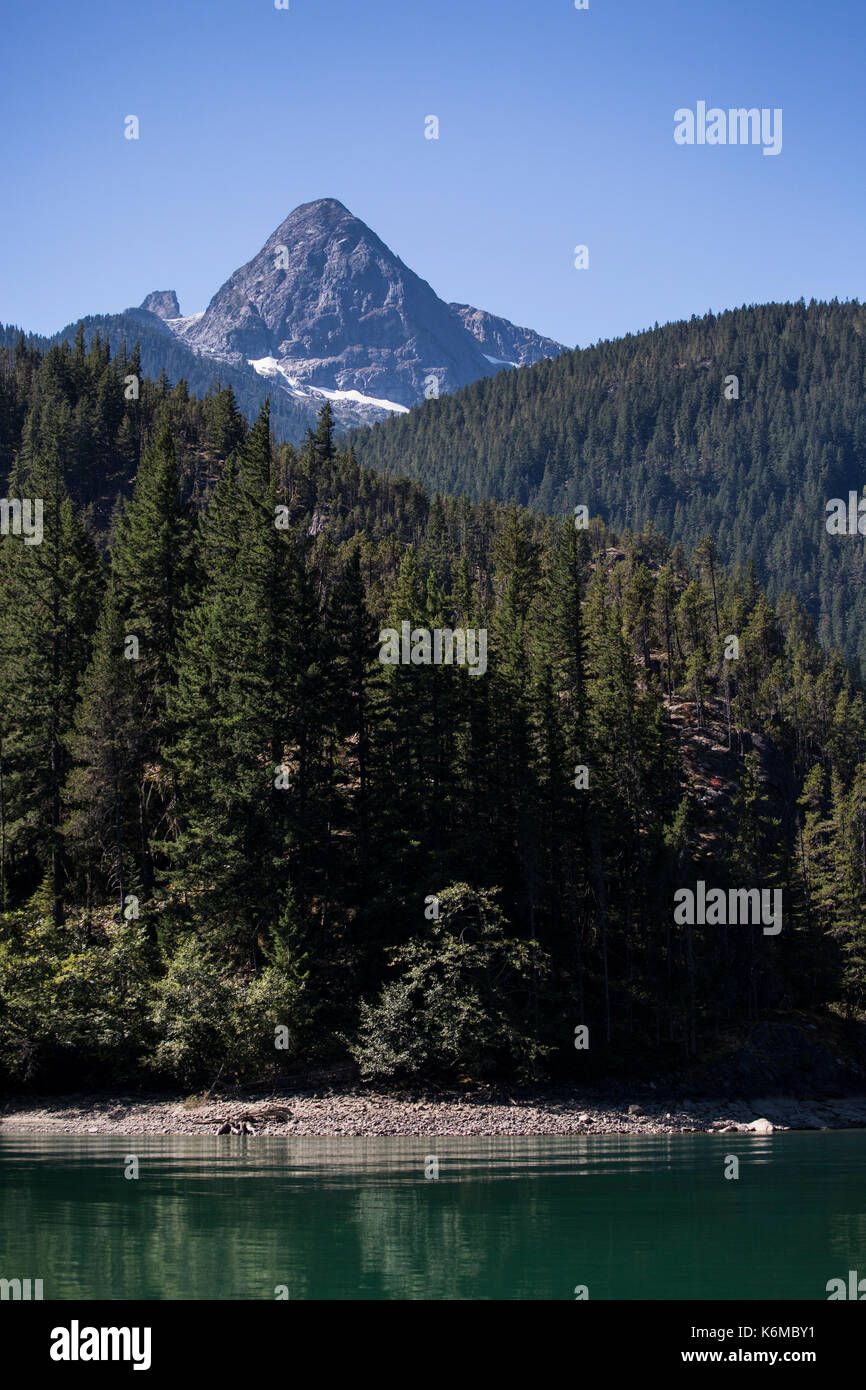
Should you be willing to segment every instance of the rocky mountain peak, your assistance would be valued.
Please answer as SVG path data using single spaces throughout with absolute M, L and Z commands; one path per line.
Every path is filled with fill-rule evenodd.
M 180 318 L 180 308 L 176 293 L 173 289 L 166 291 L 156 291 L 149 293 L 139 307 L 143 310 L 153 313 L 163 320 L 176 318 Z
M 235 365 L 250 363 L 258 373 L 301 400 L 330 397 L 339 418 L 347 412 L 371 420 L 456 389 L 505 366 L 528 363 L 560 351 L 560 345 L 465 305 L 448 305 L 363 222 L 335 198 L 325 197 L 297 206 L 270 235 L 259 251 L 224 282 L 203 313 L 180 319 L 176 297 L 168 291 L 148 296 L 143 307 L 173 321 L 169 330 L 197 352 Z
M 506 320 L 469 305 L 452 303 L 448 306 L 452 312 L 479 343 L 490 361 L 495 364 L 517 366 L 530 365 L 546 357 L 553 357 L 567 349 L 561 344 L 541 336 L 529 329 L 519 327 Z
M 271 234 L 260 251 L 228 279 L 213 298 L 201 319 L 186 330 L 186 339 L 200 350 L 263 364 L 269 373 L 276 366 L 291 388 L 327 388 L 337 393 L 354 392 L 407 407 L 426 396 L 450 391 L 492 370 L 479 346 L 455 321 L 447 305 L 365 224 L 335 199 L 325 198 L 297 207 Z

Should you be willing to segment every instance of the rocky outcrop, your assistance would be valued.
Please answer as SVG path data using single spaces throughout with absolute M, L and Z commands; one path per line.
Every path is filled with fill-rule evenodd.
M 328 198 L 299 206 L 269 237 L 260 251 L 223 284 L 199 319 L 178 321 L 173 330 L 197 351 L 229 361 L 249 361 L 285 389 L 300 395 L 317 390 L 333 393 L 336 407 L 351 393 L 406 409 L 428 397 L 448 392 L 502 369 L 504 362 L 528 363 L 561 350 L 558 344 L 467 306 L 449 306 L 363 223 L 336 200 Z M 152 308 L 153 294 L 144 303 Z
M 154 314 L 163 320 L 180 318 L 180 308 L 175 290 L 155 291 L 147 295 L 139 308 Z
M 468 305 L 452 303 L 448 307 L 461 324 L 477 340 L 488 359 L 496 363 L 514 366 L 530 365 L 544 358 L 553 357 L 566 350 L 565 346 L 525 328 L 519 327 L 506 320 Z

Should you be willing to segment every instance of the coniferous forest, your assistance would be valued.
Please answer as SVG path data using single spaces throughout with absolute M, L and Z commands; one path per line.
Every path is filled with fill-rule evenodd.
M 138 358 L 82 337 L 44 353 L 21 340 L 0 358 L 0 460 L 8 499 L 43 499 L 44 538 L 0 537 L 0 1072 L 11 1085 L 182 1084 L 277 1078 L 291 1065 L 351 1059 L 370 1082 L 610 1076 L 703 1058 L 743 1027 L 762 1019 L 858 1017 L 866 1006 L 866 716 L 860 680 L 806 612 L 796 554 L 768 600 L 758 572 L 768 550 L 734 547 L 689 513 L 690 544 L 672 543 L 650 523 L 613 532 L 595 512 L 587 528 L 543 512 L 564 456 L 523 491 L 537 511 L 480 497 L 434 494 L 403 475 L 361 468 L 352 445 L 336 440 L 329 406 L 301 446 L 273 443 L 267 409 L 248 424 L 228 388 L 198 399 L 162 377 L 128 401 L 123 387 Z M 637 380 L 597 418 L 563 416 L 557 438 L 579 426 L 589 467 L 612 428 L 620 450 L 672 455 L 675 440 L 693 439 L 695 471 L 721 440 L 722 392 L 699 441 L 703 389 L 693 370 L 681 402 L 653 415 Z M 486 381 L 370 435 L 400 439 L 392 460 L 407 472 L 403 432 L 441 423 L 442 481 L 465 494 L 469 473 L 449 459 L 472 434 L 467 402 L 483 399 L 495 431 L 497 392 L 532 435 L 527 382 L 579 369 L 571 356 Z M 678 924 L 673 894 L 698 882 L 782 892 L 783 928 L 773 937 L 756 925 Z M 381 663 L 379 632 L 402 626 L 486 630 L 488 668 Z M 778 472 L 780 515 L 812 398 L 805 389 L 802 421 L 783 436 L 771 415 L 752 423 Z M 807 466 L 826 482 L 847 450 L 864 444 L 840 427 Z M 779 372 L 793 373 L 810 325 L 805 311 L 780 341 Z M 748 528 L 760 505 L 732 469 L 725 481 Z M 859 350 L 862 312 L 834 307 L 826 317 Z M 617 375 L 614 347 L 596 353 Z M 729 365 L 754 380 L 749 361 Z
M 815 620 L 823 644 L 844 651 L 866 677 L 866 549 L 860 541 L 829 545 L 826 529 L 828 499 L 864 493 L 862 466 L 866 445 L 866 308 L 859 301 L 754 305 L 666 325 L 564 354 L 520 372 L 502 372 L 351 437 L 363 465 L 419 478 L 427 487 L 478 498 L 513 500 L 558 516 L 583 503 L 613 526 L 641 530 L 647 521 L 691 551 L 710 531 L 725 565 L 744 566 L 751 557 L 771 603 L 790 590 Z

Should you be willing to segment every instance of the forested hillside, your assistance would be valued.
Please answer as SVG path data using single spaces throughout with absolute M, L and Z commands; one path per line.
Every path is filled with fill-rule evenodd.
M 266 409 L 248 429 L 227 391 L 202 402 L 151 382 L 129 403 L 100 346 L 5 362 L 4 431 L 21 430 L 6 497 L 44 501 L 44 538 L 36 545 L 11 531 L 0 538 L 0 1064 L 13 1084 L 107 1084 L 132 1079 L 187 1085 L 278 1077 L 289 1063 L 349 1057 L 374 1081 L 551 1074 L 579 1080 L 705 1056 L 730 1032 L 758 1019 L 860 1016 L 866 1000 L 866 723 L 862 690 L 789 595 L 770 606 L 749 565 L 734 573 L 720 565 L 720 538 L 687 551 L 650 528 L 615 535 L 597 520 L 586 530 L 510 506 L 427 495 L 417 483 L 364 470 L 335 444 L 329 410 L 301 447 L 273 446 Z M 783 926 L 678 924 L 673 894 L 697 883 L 782 892 Z M 487 633 L 487 667 L 381 663 L 379 629 L 466 628 Z M 116 508 L 96 476 L 121 483 L 133 470 L 134 487 Z
M 364 465 L 417 478 L 426 486 L 476 499 L 514 500 L 559 516 L 582 504 L 615 528 L 642 529 L 646 521 L 690 550 L 709 532 L 725 564 L 743 565 L 751 556 L 772 603 L 789 589 L 813 616 L 824 644 L 841 648 L 866 671 L 866 543 L 862 536 L 828 536 L 826 502 L 866 487 L 866 308 L 857 302 L 759 305 L 655 328 L 485 380 L 349 437 Z
M 80 338 L 87 351 L 97 345 L 108 364 L 109 353 L 112 359 L 112 373 L 124 368 L 123 374 L 139 369 L 143 377 L 163 384 L 166 390 L 173 390 L 181 381 L 190 394 L 204 398 L 230 385 L 242 413 L 249 419 L 254 418 L 274 387 L 246 363 L 224 363 L 199 355 L 175 338 L 156 315 L 140 310 L 129 310 L 117 315 L 89 316 L 49 337 L 23 333 L 18 327 L 0 325 L 0 354 L 11 354 L 22 339 L 43 357 L 50 357 L 54 349 L 55 387 L 60 395 L 67 392 L 68 375 L 63 369 L 64 354 Z M 308 427 L 315 422 L 315 403 L 303 403 L 276 389 L 271 402 L 273 432 L 280 439 L 302 440 Z

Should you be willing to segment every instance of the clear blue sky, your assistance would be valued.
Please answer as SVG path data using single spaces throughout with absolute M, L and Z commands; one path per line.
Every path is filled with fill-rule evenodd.
M 338 197 L 446 299 L 473 303 L 573 345 L 712 309 L 771 299 L 864 297 L 866 5 L 849 0 L 591 0 L 588 12 L 565 0 L 297 0 L 282 12 L 269 0 L 41 1 L 6 7 L 0 39 L 4 96 L 0 126 L 0 320 L 47 333 L 86 313 L 119 311 L 154 289 L 176 288 L 184 314 L 200 310 L 231 271 L 251 257 L 292 207 L 322 196 Z M 703 99 L 711 105 L 783 108 L 783 152 L 776 158 L 751 147 L 679 147 L 673 141 L 673 112 Z M 590 270 L 572 267 L 577 242 L 590 246 Z M 141 139 L 123 139 L 123 120 L 139 115 Z M 424 117 L 439 116 L 440 140 L 424 139 Z

